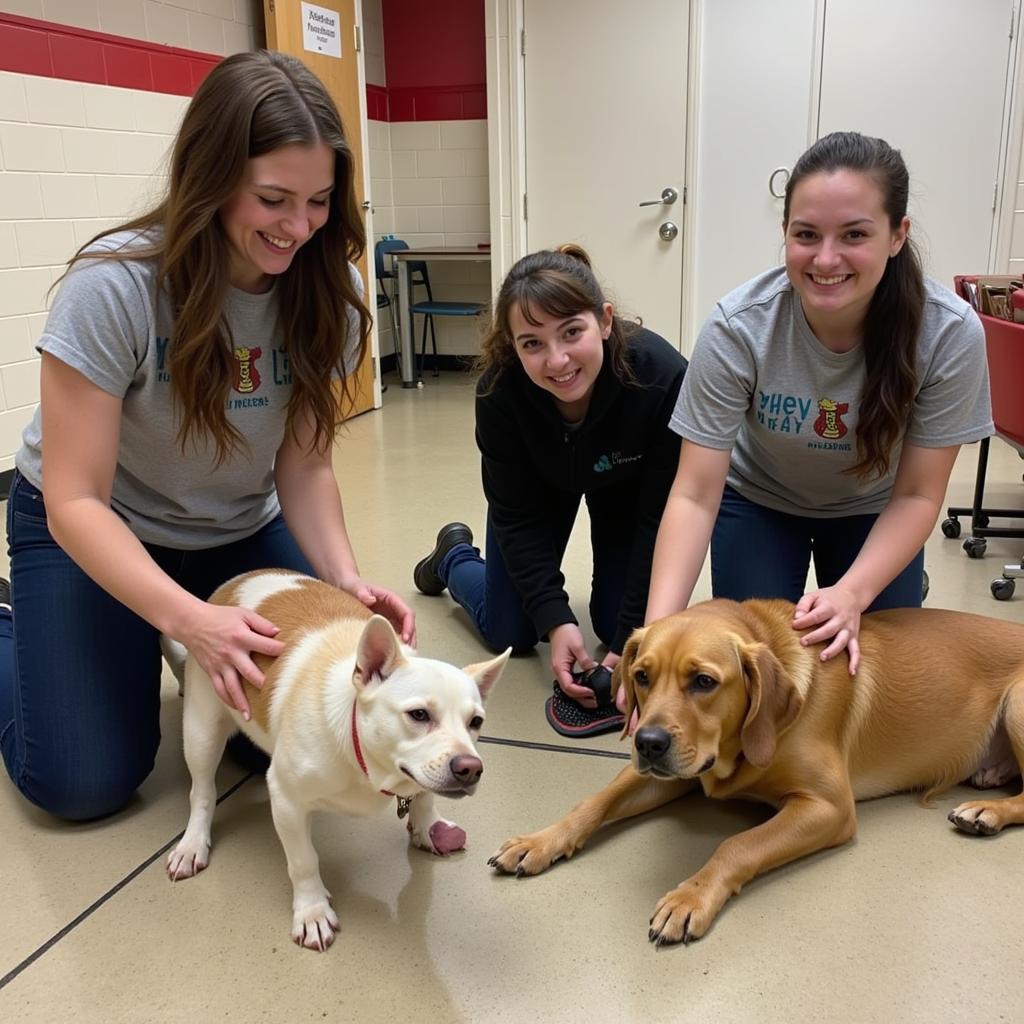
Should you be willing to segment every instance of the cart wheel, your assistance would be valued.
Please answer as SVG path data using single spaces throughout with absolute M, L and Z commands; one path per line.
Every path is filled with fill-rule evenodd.
M 1015 581 L 1011 578 L 997 578 L 990 584 L 991 593 L 996 600 L 1005 601 L 1013 597 L 1015 589 Z
M 961 531 L 961 525 L 959 520 L 955 517 L 949 517 L 944 520 L 941 525 L 941 530 L 945 538 L 954 539 L 959 538 Z
M 983 529 L 988 527 L 990 523 L 990 519 L 988 515 L 980 514 L 976 518 L 972 524 L 977 526 Z
M 926 570 L 923 570 L 922 577 L 922 603 L 927 599 L 930 588 L 930 579 Z
M 964 541 L 962 546 L 968 557 L 978 559 L 984 557 L 987 545 L 985 538 L 977 538 L 969 537 Z

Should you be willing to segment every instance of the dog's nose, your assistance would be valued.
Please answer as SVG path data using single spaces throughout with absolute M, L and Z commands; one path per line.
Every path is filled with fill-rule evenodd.
M 638 753 L 648 761 L 654 762 L 662 758 L 670 749 L 672 741 L 671 737 L 665 729 L 658 727 L 642 727 L 635 732 L 634 743 Z
M 469 755 L 457 755 L 450 760 L 450 769 L 453 775 L 461 783 L 468 786 L 476 784 L 479 780 L 483 770 L 482 761 L 477 757 Z

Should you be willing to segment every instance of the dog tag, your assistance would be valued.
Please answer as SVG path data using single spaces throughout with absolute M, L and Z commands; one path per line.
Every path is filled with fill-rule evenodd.
M 397 815 L 399 819 L 406 817 L 409 813 L 413 797 L 397 797 Z

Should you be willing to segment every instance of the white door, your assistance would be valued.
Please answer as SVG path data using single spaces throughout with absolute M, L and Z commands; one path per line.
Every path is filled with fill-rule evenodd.
M 682 240 L 689 0 L 524 0 L 525 52 L 525 147 L 528 251 L 576 241 L 588 251 L 597 274 L 621 313 L 641 317 L 645 325 L 677 345 L 680 341 L 683 244 Z M 669 187 L 680 196 L 674 204 L 641 206 L 640 202 L 658 200 Z M 659 229 L 668 223 L 679 229 L 674 238 L 662 239 Z
M 818 134 L 852 129 L 884 138 L 902 152 L 910 171 L 912 233 L 922 252 L 926 273 L 950 288 L 954 274 L 983 272 L 989 267 L 1009 66 L 1014 0 L 828 0 L 826 9 Z
M 773 0 L 769 3 L 751 3 L 747 0 L 708 0 L 702 6 L 700 25 L 700 86 L 696 136 L 696 164 L 694 210 L 693 302 L 685 320 L 689 353 L 698 330 L 718 300 L 734 288 L 782 261 L 782 195 L 789 167 L 814 136 L 810 120 L 813 95 L 818 0 Z
M 1003 142 L 1013 0 L 778 0 L 756 5 L 744 0 L 705 0 L 701 7 L 699 50 L 701 55 L 694 207 L 693 302 L 687 314 L 686 334 L 691 338 L 721 296 L 756 274 L 782 262 L 782 201 L 769 192 L 769 180 L 775 168 L 789 168 L 809 143 L 833 130 L 853 130 L 882 137 L 904 153 L 910 172 L 912 232 L 921 249 L 927 274 L 948 285 L 954 273 L 987 271 L 994 224 L 993 202 Z M 775 192 L 784 191 L 785 171 L 775 176 Z

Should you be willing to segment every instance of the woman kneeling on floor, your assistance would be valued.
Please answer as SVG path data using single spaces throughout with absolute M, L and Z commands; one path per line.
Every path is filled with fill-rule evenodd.
M 421 593 L 435 595 L 445 590 L 467 611 L 485 642 L 495 650 L 529 651 L 543 638 L 549 641 L 556 690 L 545 706 L 550 725 L 563 735 L 580 736 L 621 729 L 622 717 L 610 699 L 611 671 L 631 630 L 643 623 L 653 548 L 659 521 L 678 461 L 679 439 L 667 426 L 688 363 L 665 339 L 617 316 L 594 276 L 588 255 L 576 245 L 527 255 L 513 266 L 499 291 L 492 324 L 483 342 L 476 396 L 476 435 L 487 502 L 486 559 L 482 558 L 469 527 L 456 521 L 441 528 L 435 549 L 415 566 L 414 581 Z M 587 500 L 594 563 L 589 611 L 595 634 L 608 649 L 599 665 L 591 655 L 569 603 L 561 564 L 582 497 Z

